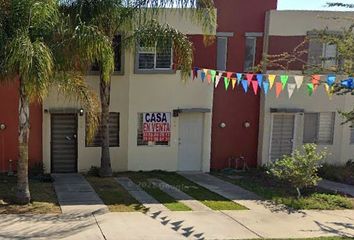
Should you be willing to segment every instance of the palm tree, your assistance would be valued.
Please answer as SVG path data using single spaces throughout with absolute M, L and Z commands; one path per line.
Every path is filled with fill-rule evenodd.
M 110 59 L 109 55 L 113 56 L 110 46 L 110 41 L 95 28 L 82 24 L 73 26 L 70 19 L 61 14 L 58 0 L 0 0 L 0 83 L 6 81 L 19 81 L 19 135 L 18 139 L 19 153 L 17 172 L 18 177 L 16 198 L 18 203 L 25 204 L 30 202 L 30 196 L 28 180 L 28 143 L 30 131 L 29 120 L 29 104 L 34 101 L 42 101 L 46 96 L 50 88 L 54 86 L 67 97 L 74 97 L 87 111 L 91 127 L 89 132 L 90 138 L 94 136 L 96 127 L 98 123 L 98 116 L 99 106 L 97 97 L 86 84 L 83 77 L 86 66 L 95 59 Z M 112 62 L 103 61 L 107 70 Z M 96 37 L 93 39 L 86 36 Z
M 124 36 L 121 42 L 123 48 L 133 48 L 137 42 L 142 42 L 153 45 L 157 42 L 172 42 L 174 50 L 175 66 L 181 70 L 181 76 L 183 80 L 189 75 L 192 68 L 193 48 L 191 43 L 185 35 L 167 24 L 160 25 L 155 19 L 167 13 L 166 8 L 168 8 L 170 14 L 174 12 L 178 14 L 188 14 L 191 20 L 201 23 L 205 32 L 212 32 L 216 23 L 215 11 L 213 3 L 213 0 L 167 0 L 163 1 L 149 0 L 102 0 L 98 1 L 90 0 L 66 0 L 62 5 L 65 12 L 70 15 L 73 21 L 82 22 L 97 27 L 107 38 L 112 39 L 118 34 Z M 100 176 L 104 177 L 113 175 L 112 174 L 109 146 L 109 109 L 110 101 L 111 69 L 107 70 L 103 63 L 97 60 L 100 71 L 100 89 L 101 111 L 100 121 L 101 129 L 101 159 Z M 193 9 L 185 11 L 188 7 Z

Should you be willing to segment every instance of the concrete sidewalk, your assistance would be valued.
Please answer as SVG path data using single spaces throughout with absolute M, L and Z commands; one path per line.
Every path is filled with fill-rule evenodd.
M 51 174 L 55 181 L 53 182 L 58 201 L 63 214 L 83 214 L 95 212 L 101 212 L 103 213 L 108 212 L 108 208 L 102 201 L 84 177 L 79 174 Z
M 327 180 L 324 179 L 319 182 L 319 187 L 335 192 L 339 192 L 339 193 L 348 195 L 349 196 L 354 197 L 354 186 L 352 185 L 344 184 Z
M 178 240 L 182 239 L 215 240 L 248 239 L 275 238 L 305 238 L 325 236 L 341 236 L 354 237 L 354 211 L 350 210 L 336 211 L 306 211 L 291 213 L 279 212 L 275 213 L 248 210 L 244 211 L 222 211 L 184 212 L 161 212 L 157 215 L 151 216 L 139 212 L 96 214 L 79 215 L 68 214 L 56 216 L 46 215 L 1 215 L 0 220 L 0 239 L 73 239 L 94 240 L 98 239 L 113 240 L 119 239 L 130 240 L 148 240 L 152 239 L 161 240 Z

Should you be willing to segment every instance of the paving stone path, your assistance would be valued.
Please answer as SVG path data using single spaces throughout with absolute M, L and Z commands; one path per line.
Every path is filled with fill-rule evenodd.
M 332 191 L 337 192 L 348 195 L 352 197 L 354 197 L 354 186 L 352 185 L 344 184 L 327 180 L 323 180 L 319 182 L 319 187 Z
M 180 190 L 175 187 L 170 185 L 159 179 L 149 179 L 149 180 L 152 184 L 172 197 L 178 201 L 189 207 L 194 211 L 210 211 L 211 209 Z
M 102 201 L 94 190 L 84 177 L 79 174 L 51 174 L 54 179 L 54 186 L 55 190 L 62 213 L 67 214 L 76 214 L 99 213 L 104 213 L 108 212 L 108 208 Z
M 120 177 L 118 178 L 117 179 L 118 183 L 122 185 L 129 193 L 131 195 L 139 202 L 145 207 L 149 209 L 150 212 L 154 213 L 164 211 L 170 211 L 164 205 L 160 203 L 155 199 L 147 193 L 140 187 L 127 177 Z

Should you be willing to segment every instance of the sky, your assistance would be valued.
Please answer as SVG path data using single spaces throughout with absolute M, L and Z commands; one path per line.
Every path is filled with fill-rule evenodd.
M 354 4 L 354 0 L 278 0 L 278 10 L 325 10 L 342 11 L 346 11 L 351 10 L 349 11 L 354 11 L 354 9 L 340 8 L 330 8 L 326 7 L 326 3 L 329 2 L 339 2 L 349 4 Z

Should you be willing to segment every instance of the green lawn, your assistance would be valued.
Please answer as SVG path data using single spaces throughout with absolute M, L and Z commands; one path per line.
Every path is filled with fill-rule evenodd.
M 153 186 L 147 179 L 152 177 L 150 174 L 141 172 L 130 172 L 128 173 L 118 173 L 117 176 L 123 176 L 128 177 L 138 185 L 145 191 L 158 201 L 167 207 L 169 210 L 174 211 L 190 211 L 191 209 L 187 206 L 180 202 L 179 202 L 161 190 L 157 187 Z
M 5 175 L 0 175 L 0 214 L 60 214 L 61 212 L 52 183 L 48 182 L 42 182 L 34 180 L 30 180 L 30 189 L 32 200 L 30 204 L 24 205 L 18 205 L 15 203 L 16 187 L 16 177 L 9 177 Z
M 139 203 L 121 186 L 117 182 L 114 178 L 103 178 L 88 176 L 86 176 L 86 179 L 94 189 L 99 196 L 102 200 L 108 207 L 111 212 L 122 212 L 143 211 L 147 210 Z
M 175 187 L 179 189 L 210 208 L 214 210 L 246 210 L 247 208 L 221 196 L 202 187 L 192 182 L 177 173 L 158 171 L 147 172 L 146 174 L 154 178 L 158 178 Z
M 240 186 L 255 193 L 268 200 L 271 200 L 278 204 L 282 204 L 295 209 L 314 209 L 325 210 L 348 209 L 354 209 L 354 199 L 335 194 L 329 193 L 321 189 L 316 188 L 303 191 L 303 197 L 298 199 L 295 189 L 292 188 L 288 185 L 274 180 L 263 171 L 257 170 L 252 170 L 245 173 L 239 173 L 236 175 L 242 177 L 235 179 L 230 177 L 225 174 L 215 172 L 212 174 L 224 180 Z

